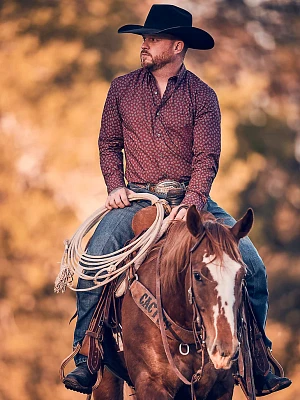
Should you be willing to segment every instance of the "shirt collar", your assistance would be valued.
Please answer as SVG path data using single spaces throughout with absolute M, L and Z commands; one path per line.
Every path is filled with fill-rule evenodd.
M 182 64 L 179 70 L 176 75 L 168 79 L 173 79 L 177 82 L 180 82 L 182 79 L 186 71 L 185 65 L 183 64 Z
M 170 78 L 170 79 L 174 79 L 175 83 L 176 81 L 176 86 L 178 86 L 181 82 L 184 77 L 186 72 L 186 68 L 184 64 L 182 64 L 179 70 L 176 75 Z
M 169 80 L 173 80 L 179 85 L 183 78 L 186 72 L 186 68 L 184 64 L 182 64 L 179 70 L 176 75 L 173 76 L 169 78 Z M 150 83 L 151 79 L 154 79 L 154 77 L 151 72 L 144 68 L 147 79 L 147 82 Z

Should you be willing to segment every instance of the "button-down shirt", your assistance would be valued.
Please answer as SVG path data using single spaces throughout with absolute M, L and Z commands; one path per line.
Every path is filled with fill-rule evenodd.
M 101 169 L 109 192 L 116 188 L 125 186 L 125 178 L 128 182 L 141 183 L 156 183 L 165 179 L 170 179 L 182 182 L 190 180 L 189 185 L 182 203 L 188 205 L 195 204 L 200 211 L 205 204 L 218 169 L 220 152 L 220 112 L 217 98 L 215 92 L 206 84 L 182 65 L 177 75 L 169 78 L 165 92 L 162 99 L 154 76 L 147 69 L 140 69 L 115 79 L 112 83 L 104 107 L 99 138 L 99 145 Z M 122 150 L 124 150 L 125 160 L 124 164 Z

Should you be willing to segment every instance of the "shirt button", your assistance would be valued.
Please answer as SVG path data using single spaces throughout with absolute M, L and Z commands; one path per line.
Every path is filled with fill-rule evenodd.
M 157 95 L 158 93 L 159 92 L 155 91 L 154 94 Z
M 156 114 L 158 117 L 160 114 L 159 110 Z
M 157 136 L 160 137 L 162 135 L 158 133 Z

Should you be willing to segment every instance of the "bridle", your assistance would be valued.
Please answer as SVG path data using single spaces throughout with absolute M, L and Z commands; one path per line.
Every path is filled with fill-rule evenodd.
M 201 365 L 199 370 L 193 374 L 191 381 L 190 381 L 180 372 L 175 363 L 171 354 L 165 328 L 161 293 L 160 270 L 160 264 L 163 251 L 163 246 L 160 248 L 157 259 L 156 270 L 156 292 L 159 326 L 165 353 L 169 363 L 180 380 L 185 384 L 191 386 L 192 399 L 196 399 L 194 388 L 194 384 L 200 381 L 203 373 L 204 364 L 206 332 L 201 314 L 195 300 L 193 287 L 192 256 L 193 252 L 197 249 L 202 242 L 206 234 L 205 230 L 200 236 L 189 252 L 189 260 L 188 271 L 190 279 L 190 285 L 187 293 L 189 302 L 191 305 L 193 310 L 192 329 L 194 337 L 194 342 L 198 353 L 201 353 Z

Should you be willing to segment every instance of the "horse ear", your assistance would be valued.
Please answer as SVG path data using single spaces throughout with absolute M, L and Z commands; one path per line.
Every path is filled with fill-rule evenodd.
M 188 229 L 192 235 L 196 237 L 197 236 L 203 232 L 204 228 L 202 220 L 200 215 L 198 211 L 197 210 L 195 204 L 188 208 L 186 221 Z
M 251 229 L 253 225 L 254 219 L 254 215 L 253 211 L 250 207 L 244 216 L 239 220 L 236 223 L 231 229 L 231 231 L 236 238 L 238 240 L 239 240 L 247 235 Z

